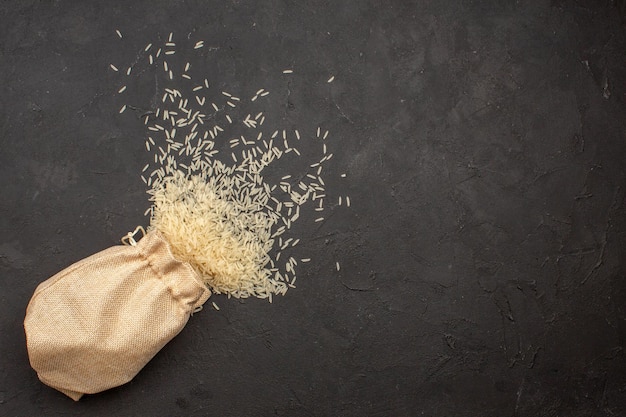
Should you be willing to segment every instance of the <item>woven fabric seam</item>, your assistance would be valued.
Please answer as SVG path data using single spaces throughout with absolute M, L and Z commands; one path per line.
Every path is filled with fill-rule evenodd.
M 168 254 L 177 262 L 183 265 L 191 273 L 192 277 L 197 284 L 206 291 L 210 291 L 210 289 L 205 282 L 202 281 L 201 276 L 193 267 L 189 262 L 182 261 L 176 257 L 173 253 L 170 245 L 165 238 L 161 232 L 155 229 L 154 233 L 162 240 L 164 244 Z
M 191 313 L 184 308 L 185 303 L 180 300 L 180 297 L 174 294 L 171 286 L 166 284 L 163 278 L 163 274 L 156 268 L 148 256 L 137 246 L 133 246 L 137 252 L 144 260 L 159 279 L 159 282 L 166 288 L 170 295 L 177 303 L 177 304 L 184 314 L 189 314 Z M 167 243 L 163 240 L 161 236 L 158 236 L 162 242 L 167 246 Z M 176 263 L 180 261 L 172 256 Z

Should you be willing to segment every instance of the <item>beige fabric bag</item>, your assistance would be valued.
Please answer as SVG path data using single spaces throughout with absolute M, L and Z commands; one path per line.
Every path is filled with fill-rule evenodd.
M 84 394 L 97 393 L 130 381 L 162 347 L 181 331 L 192 313 L 203 305 L 211 294 L 190 265 L 176 260 L 168 244 L 158 232 L 151 231 L 137 243 L 133 238 L 136 231 L 125 236 L 130 246 L 115 246 L 77 262 L 39 285 L 28 305 L 24 324 L 30 362 L 42 382 L 77 400 Z

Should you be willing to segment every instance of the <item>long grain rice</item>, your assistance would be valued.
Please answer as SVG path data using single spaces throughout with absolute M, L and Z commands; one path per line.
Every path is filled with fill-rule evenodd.
M 151 227 L 161 231 L 170 242 L 176 257 L 189 262 L 213 291 L 236 297 L 256 296 L 271 301 L 273 295 L 282 294 L 295 286 L 298 262 L 307 263 L 312 259 L 304 257 L 297 260 L 291 255 L 300 240 L 293 237 L 292 225 L 300 219 L 300 208 L 311 202 L 316 213 L 324 210 L 325 186 L 321 177 L 322 167 L 333 155 L 327 153 L 327 143 L 320 145 L 322 159 L 301 163 L 304 172 L 280 175 L 281 181 L 277 184 L 266 181 L 261 174 L 263 170 L 287 154 L 301 157 L 300 150 L 287 143 L 292 140 L 285 129 L 275 130 L 272 135 L 261 130 L 266 117 L 262 111 L 256 111 L 242 119 L 231 110 L 242 104 L 240 98 L 227 91 L 220 92 L 226 98 L 221 107 L 211 101 L 208 78 L 199 84 L 192 88 L 195 93 L 207 87 L 207 93 L 185 97 L 188 90 L 167 88 L 156 111 L 143 117 L 150 135 L 145 142 L 146 150 L 154 153 L 154 163 L 146 164 L 142 170 L 142 181 L 148 185 L 152 205 L 146 212 L 151 218 Z M 254 135 L 227 140 L 231 148 L 240 147 L 237 151 L 223 156 L 217 145 L 230 130 L 222 128 L 240 124 L 256 131 Z M 175 54 L 172 32 L 163 50 L 167 56 Z M 191 80 L 191 62 L 186 62 L 179 76 Z M 164 75 L 173 81 L 173 66 L 163 60 Z M 262 87 L 252 96 L 252 102 L 271 93 Z M 317 127 L 317 138 L 326 139 L 330 133 Z M 202 108 L 210 103 L 216 113 L 204 114 Z M 150 64 L 154 64 L 161 53 L 160 47 L 155 55 L 149 55 Z M 308 136 L 295 129 L 293 133 L 298 141 Z M 349 196 L 340 197 L 339 204 L 349 205 Z M 204 47 L 204 41 L 197 41 L 193 48 Z M 273 144 L 278 134 L 283 139 L 281 144 Z M 224 119 L 219 119 L 217 111 L 224 111 Z M 325 217 L 316 217 L 315 222 L 325 222 Z M 285 69 L 283 74 L 293 74 L 293 69 Z M 127 86 L 121 86 L 117 93 L 125 92 Z M 204 121 L 212 121 L 211 126 L 203 127 Z M 279 264 L 280 255 L 289 259 Z M 153 44 L 148 44 L 143 51 L 148 52 Z M 140 78 L 144 71 L 135 71 Z M 118 71 L 112 63 L 111 69 Z

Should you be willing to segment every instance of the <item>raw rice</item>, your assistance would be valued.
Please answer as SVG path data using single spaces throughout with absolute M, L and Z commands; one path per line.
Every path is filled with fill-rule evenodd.
M 214 293 L 238 297 L 255 296 L 269 300 L 295 286 L 297 263 L 309 263 L 309 257 L 294 258 L 300 240 L 294 237 L 292 227 L 304 211 L 308 203 L 319 216 L 324 209 L 325 187 L 321 174 L 323 165 L 332 157 L 323 141 L 317 149 L 322 159 L 300 159 L 302 170 L 278 175 L 280 182 L 274 183 L 263 178 L 263 170 L 286 155 L 290 158 L 302 157 L 301 152 L 308 149 L 308 144 L 296 148 L 286 129 L 262 131 L 266 116 L 260 108 L 240 120 L 236 107 L 255 106 L 228 91 L 205 92 L 188 98 L 187 93 L 194 84 L 189 84 L 185 89 L 161 88 L 162 100 L 154 111 L 142 117 L 150 134 L 144 142 L 155 161 L 142 167 L 142 181 L 148 186 L 152 205 L 145 213 L 150 216 L 150 228 L 161 231 L 169 242 L 176 257 L 190 263 Z M 164 76 L 172 81 L 174 68 L 185 68 L 176 77 L 191 79 L 190 69 L 192 60 L 178 67 L 163 60 Z M 163 49 L 166 56 L 175 54 L 172 32 Z M 244 137 L 238 130 L 239 123 L 257 131 Z M 261 87 L 252 97 L 252 102 L 271 93 Z M 210 86 L 206 78 L 192 89 L 194 93 Z M 330 134 L 317 126 L 317 138 L 326 139 Z M 292 128 L 296 140 L 306 139 L 308 135 Z M 155 55 L 149 54 L 149 63 L 154 65 L 161 52 L 160 47 Z M 348 196 L 339 196 L 339 205 L 350 205 Z M 203 114 L 203 108 L 210 103 L 216 113 Z M 196 41 L 194 49 L 204 47 L 204 41 Z M 312 219 L 317 223 L 324 222 L 325 216 Z M 293 74 L 293 69 L 284 69 L 283 74 Z M 118 88 L 118 93 L 126 92 L 127 86 Z M 150 42 L 143 50 L 147 52 L 153 47 Z M 280 143 L 273 144 L 279 134 L 282 139 Z M 214 100 L 221 95 L 227 99 L 222 101 Z M 137 78 L 145 72 L 136 70 Z M 119 113 L 127 109 L 124 104 Z M 286 260 L 279 264 L 281 256 Z M 220 119 L 218 111 L 225 116 Z

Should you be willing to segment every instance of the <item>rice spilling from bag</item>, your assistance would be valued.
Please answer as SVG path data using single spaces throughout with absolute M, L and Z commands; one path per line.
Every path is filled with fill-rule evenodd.
M 175 257 L 190 264 L 214 293 L 243 298 L 254 296 L 272 301 L 272 294 L 284 295 L 288 289 L 295 287 L 297 259 L 295 246 L 302 240 L 293 235 L 292 226 L 304 217 L 318 228 L 323 227 L 325 218 L 316 215 L 325 210 L 326 191 L 322 171 L 334 154 L 328 152 L 328 133 L 317 126 L 317 134 L 308 135 L 297 129 L 269 129 L 272 118 L 265 110 L 270 92 L 264 88 L 251 90 L 243 97 L 213 86 L 195 63 L 186 61 L 204 47 L 204 41 L 176 43 L 172 32 L 165 42 L 147 43 L 123 76 L 116 65 L 110 63 L 110 69 L 125 79 L 115 90 L 129 98 L 130 90 L 144 86 L 143 77 L 153 77 L 160 86 L 148 108 L 130 102 L 123 104 L 118 113 L 138 113 L 146 128 L 145 149 L 152 155 L 140 174 L 148 189 L 152 205 L 145 213 L 150 216 L 150 228 L 159 230 L 169 242 Z M 286 159 L 286 164 L 278 168 L 275 163 Z M 284 70 L 282 74 L 293 74 L 293 70 Z M 311 260 L 299 255 L 303 263 Z M 178 48 L 182 48 L 181 54 L 173 54 Z
M 183 172 L 176 172 L 151 188 L 153 207 L 151 226 L 161 232 L 170 244 L 175 257 L 190 264 L 200 275 L 205 283 L 216 293 L 224 293 L 239 297 L 257 296 L 266 299 L 270 293 L 285 294 L 287 285 L 272 278 L 270 269 L 264 268 L 270 261 L 269 253 L 274 243 L 270 233 L 277 220 L 275 216 L 270 216 L 264 209 L 268 197 L 250 182 L 233 181 L 231 177 L 219 174 L 208 177 L 197 175 L 188 178 Z

